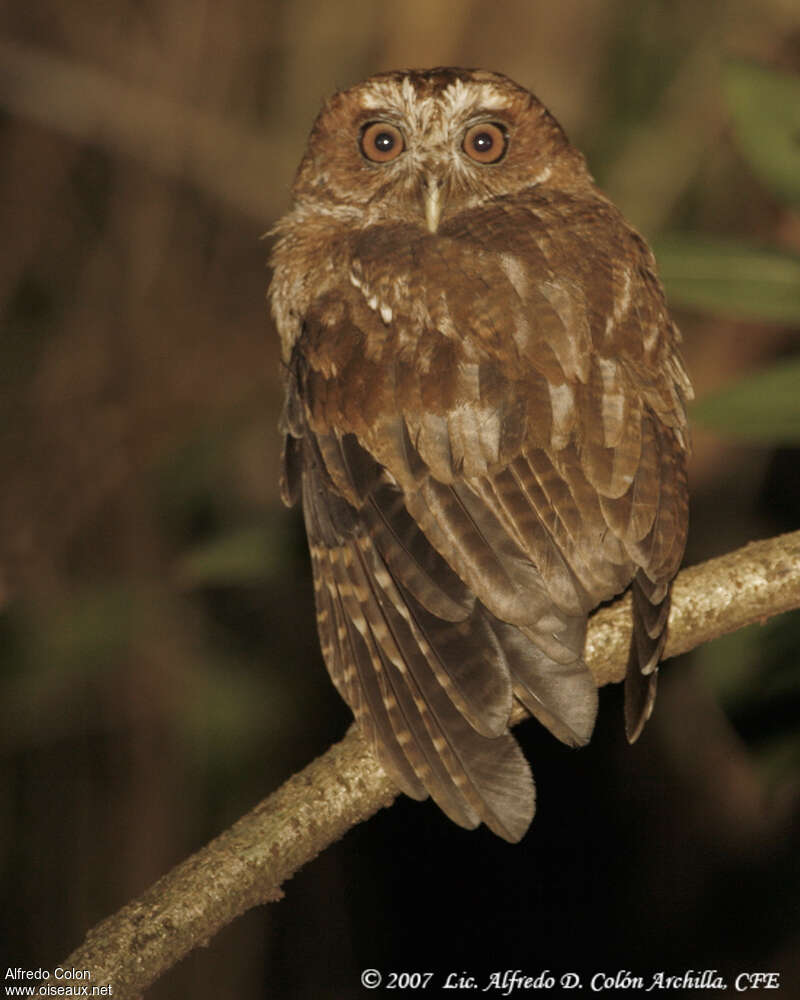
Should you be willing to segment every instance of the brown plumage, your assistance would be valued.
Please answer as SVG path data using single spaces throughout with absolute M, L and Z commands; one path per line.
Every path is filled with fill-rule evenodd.
M 536 98 L 499 74 L 457 69 L 384 73 L 332 97 L 316 121 L 294 187 L 294 208 L 278 225 L 271 296 L 287 374 L 283 495 L 287 504 L 302 498 L 313 568 L 320 639 L 330 674 L 390 775 L 412 797 L 431 795 L 452 820 L 468 828 L 482 822 L 512 842 L 524 835 L 534 812 L 534 788 L 529 767 L 507 727 L 513 699 L 519 699 L 560 741 L 579 746 L 591 736 L 597 705 L 596 686 L 582 659 L 587 617 L 598 604 L 632 587 L 635 624 L 625 697 L 627 735 L 635 740 L 651 711 L 673 580 L 683 554 L 687 522 L 685 402 L 691 392 L 650 250 L 591 181 L 582 158 Z

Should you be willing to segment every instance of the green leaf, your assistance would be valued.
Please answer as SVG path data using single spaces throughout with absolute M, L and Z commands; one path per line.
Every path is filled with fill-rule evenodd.
M 798 643 L 800 636 L 800 611 L 791 611 L 762 625 L 753 625 L 704 645 L 695 652 L 696 664 L 735 727 L 744 738 L 758 772 L 768 786 L 780 787 L 794 780 L 800 763 L 800 732 L 790 709 L 800 695 L 800 657 Z
M 656 243 L 655 250 L 661 276 L 666 288 L 670 303 L 739 319 L 770 321 L 789 324 L 800 324 L 800 256 L 728 241 L 689 236 L 674 235 Z
M 702 399 L 691 408 L 692 421 L 748 439 L 780 444 L 795 445 L 800 443 L 800 357 L 781 363 Z
M 195 548 L 181 558 L 176 568 L 177 582 L 184 587 L 241 585 L 263 581 L 278 571 L 283 555 L 283 547 L 277 532 L 261 526 L 236 529 Z
M 742 154 L 758 177 L 781 199 L 800 206 L 800 76 L 780 72 L 743 60 L 730 60 L 724 69 L 724 85 L 727 102 L 732 117 L 735 136 Z

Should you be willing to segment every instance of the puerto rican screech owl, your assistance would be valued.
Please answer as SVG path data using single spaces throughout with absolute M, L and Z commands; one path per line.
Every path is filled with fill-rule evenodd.
M 673 580 L 682 557 L 687 529 L 686 403 L 691 391 L 652 255 L 645 243 L 594 185 L 581 155 L 538 99 L 501 74 L 452 68 L 379 74 L 331 98 L 314 125 L 293 189 L 294 206 L 276 227 L 271 297 L 286 373 L 283 497 L 290 504 L 301 497 L 313 566 L 318 628 L 327 669 L 387 772 L 414 799 L 430 795 L 453 821 L 469 829 L 482 822 L 510 842 L 522 838 L 534 814 L 534 785 L 529 767 L 508 727 L 514 698 L 559 739 L 573 746 L 588 742 L 597 711 L 597 687 L 582 657 L 588 616 L 597 605 L 631 588 L 635 623 L 626 683 L 626 728 L 635 740 L 652 709 Z

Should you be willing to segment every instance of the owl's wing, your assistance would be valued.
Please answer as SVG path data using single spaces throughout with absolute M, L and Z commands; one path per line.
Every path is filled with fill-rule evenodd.
M 514 649 L 507 651 L 495 631 L 493 620 L 424 536 L 406 508 L 401 491 L 350 435 L 317 434 L 306 429 L 301 438 L 288 435 L 285 456 L 285 499 L 290 499 L 301 490 L 313 568 L 318 625 L 323 653 L 331 676 L 385 767 L 407 794 L 419 799 L 431 794 L 447 816 L 469 829 L 484 821 L 495 833 L 513 842 L 522 838 L 534 812 L 534 787 L 527 763 L 508 729 Z
M 320 296 L 308 311 L 294 354 L 289 399 L 290 446 L 287 470 L 302 469 L 304 506 L 314 565 L 320 629 L 331 674 L 402 787 L 418 796 L 427 789 L 455 821 L 471 827 L 480 819 L 511 840 L 523 833 L 534 805 L 528 769 L 507 729 L 511 691 L 558 737 L 575 745 L 589 739 L 596 710 L 596 687 L 582 659 L 587 614 L 634 581 L 635 634 L 627 699 L 629 733 L 635 736 L 652 704 L 651 682 L 639 683 L 644 671 L 652 677 L 663 640 L 669 585 L 682 552 L 685 523 L 682 370 L 660 293 L 640 245 L 625 272 L 580 258 L 580 226 L 567 226 L 578 247 L 555 242 L 563 218 L 536 226 L 529 210 L 501 203 L 454 221 L 437 239 L 389 228 L 365 234 L 350 263 L 349 286 Z

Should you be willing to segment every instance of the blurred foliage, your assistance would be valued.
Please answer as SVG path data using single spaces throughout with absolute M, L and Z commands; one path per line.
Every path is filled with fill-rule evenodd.
M 240 585 L 254 582 L 277 575 L 285 563 L 285 555 L 281 551 L 282 546 L 274 537 L 274 533 L 261 526 L 245 526 L 218 537 L 185 553 L 178 562 L 176 568 L 176 581 L 180 586 L 189 587 L 209 585 Z
M 739 148 L 753 170 L 778 198 L 800 207 L 800 76 L 781 72 L 743 60 L 732 60 L 725 66 L 724 81 L 725 92 Z
M 754 760 L 772 789 L 778 789 L 790 782 L 796 784 L 800 769 L 800 738 L 797 731 L 797 722 L 800 717 L 800 624 L 797 613 L 783 616 L 764 625 L 755 625 L 710 643 L 700 651 L 701 670 L 740 736 L 749 746 Z
M 350 719 L 321 666 L 303 527 L 277 500 L 281 366 L 265 303 L 267 245 L 258 240 L 287 206 L 289 185 L 314 115 L 327 94 L 371 72 L 406 65 L 462 64 L 500 69 L 531 88 L 552 108 L 616 202 L 655 244 L 697 392 L 696 418 L 726 434 L 695 434 L 690 562 L 798 524 L 800 481 L 797 433 L 800 222 L 797 215 L 800 12 L 792 2 L 571 0 L 558 6 L 524 0 L 408 0 L 404 3 L 239 0 L 223 5 L 117 0 L 107 4 L 7 5 L 0 15 L 0 209 L 5 237 L 0 253 L 0 865 L 3 875 L 0 941 L 13 965 L 45 966 L 67 954 L 89 927 L 207 839 L 341 734 Z M 784 791 L 796 781 L 797 614 L 707 646 L 697 660 L 753 756 L 731 763 L 732 784 L 719 782 L 715 765 L 730 747 L 731 728 L 704 726 L 691 735 L 691 776 L 712 775 L 695 801 L 654 725 L 636 750 L 617 758 L 618 719 L 602 719 L 593 746 L 577 756 L 552 747 L 529 726 L 543 805 L 530 837 L 515 851 L 454 829 L 431 808 L 402 803 L 338 845 L 293 881 L 283 904 L 237 924 L 151 991 L 153 997 L 350 996 L 359 968 L 390 958 L 399 969 L 435 946 L 431 961 L 471 961 L 482 949 L 516 967 L 535 926 L 542 965 L 572 967 L 577 939 L 584 962 L 610 962 L 617 942 L 654 967 L 724 966 L 751 948 L 761 967 L 777 968 L 796 942 L 796 925 L 765 918 L 760 894 L 767 875 L 780 883 L 782 850 L 796 835 L 793 824 L 753 793 L 750 827 L 740 815 L 753 761 Z M 735 905 L 736 927 L 705 918 L 724 885 L 742 886 L 742 872 L 759 884 Z M 679 665 L 670 665 L 656 715 L 688 745 L 683 713 L 669 715 L 669 687 L 694 689 Z
M 693 419 L 706 426 L 747 439 L 760 441 L 768 444 L 800 446 L 800 358 L 792 358 L 774 367 L 704 397 L 692 410 Z
M 762 320 L 784 324 L 800 324 L 800 256 L 769 249 L 759 249 L 740 242 L 718 240 L 689 235 L 682 236 L 672 235 L 658 241 L 654 248 L 669 300 L 680 305 L 735 319 Z
M 756 626 L 707 645 L 696 653 L 701 669 L 770 778 L 777 784 L 796 774 L 800 759 L 800 614 L 793 613 L 760 630 Z M 675 234 L 657 243 L 659 265 L 671 302 L 732 318 L 788 324 L 800 329 L 800 255 L 773 249 L 758 249 L 744 242 Z M 730 60 L 724 65 L 723 86 L 739 152 L 777 200 L 800 205 L 800 76 L 779 72 L 745 60 Z M 800 356 L 788 356 L 775 365 L 705 395 L 692 407 L 692 421 L 718 431 L 767 446 L 800 448 Z

